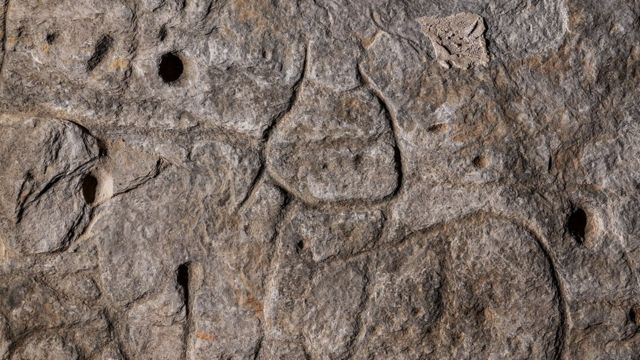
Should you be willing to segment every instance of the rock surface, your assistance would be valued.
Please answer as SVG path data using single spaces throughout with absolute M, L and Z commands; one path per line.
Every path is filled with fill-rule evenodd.
M 640 359 L 640 2 L 636 0 L 327 1 L 241 0 L 10 0 L 0 4 L 0 359 Z

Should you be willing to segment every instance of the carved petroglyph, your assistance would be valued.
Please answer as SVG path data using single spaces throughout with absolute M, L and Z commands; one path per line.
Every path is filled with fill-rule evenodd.
M 637 102 L 640 62 L 637 10 L 629 1 L 500 0 L 418 1 L 291 1 L 13 0 L 0 1 L 2 41 L 0 72 L 0 359 L 255 359 L 637 359 L 640 349 L 638 286 L 640 267 L 640 202 L 637 198 L 640 150 Z

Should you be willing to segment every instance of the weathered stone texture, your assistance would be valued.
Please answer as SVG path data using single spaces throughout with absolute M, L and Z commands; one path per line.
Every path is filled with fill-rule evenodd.
M 364 0 L 5 0 L 0 5 L 0 359 L 363 359 L 640 359 L 640 2 L 636 0 L 420 0 L 416 1 Z

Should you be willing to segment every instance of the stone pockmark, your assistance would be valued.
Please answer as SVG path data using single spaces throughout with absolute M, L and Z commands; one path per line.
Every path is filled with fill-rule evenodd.
M 158 75 L 162 78 L 163 82 L 168 83 L 172 83 L 178 80 L 181 76 L 184 70 L 184 66 L 182 61 L 178 55 L 172 52 L 170 52 L 161 56 L 159 60 L 158 67 Z

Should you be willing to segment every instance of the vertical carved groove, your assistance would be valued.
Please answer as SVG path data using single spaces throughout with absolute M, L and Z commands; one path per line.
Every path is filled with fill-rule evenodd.
M 183 335 L 184 349 L 183 359 L 189 359 L 193 358 L 193 352 L 194 340 L 193 335 L 195 327 L 195 320 L 193 315 L 194 303 L 196 292 L 199 288 L 202 282 L 203 276 L 203 272 L 201 264 L 194 262 L 185 262 L 177 267 L 176 272 L 176 280 L 177 288 L 181 293 L 185 310 L 185 315 Z

